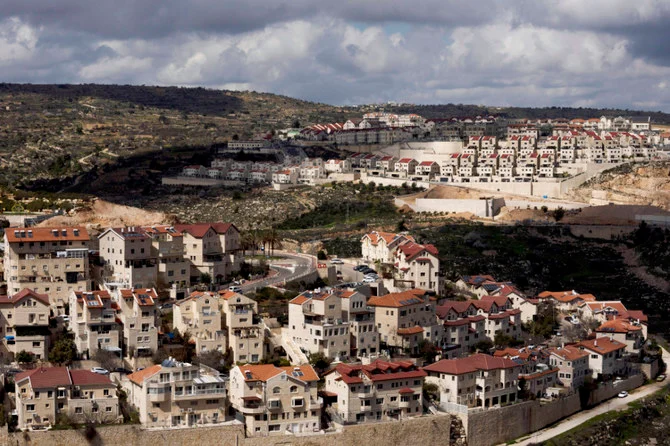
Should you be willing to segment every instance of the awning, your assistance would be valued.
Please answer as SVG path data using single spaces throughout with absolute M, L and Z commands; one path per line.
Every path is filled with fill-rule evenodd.
M 11 341 L 15 339 L 16 338 L 12 335 L 7 335 L 6 334 L 5 339 Z
M 256 396 L 249 396 L 245 397 L 240 398 L 244 401 L 262 401 L 261 398 L 260 398 Z

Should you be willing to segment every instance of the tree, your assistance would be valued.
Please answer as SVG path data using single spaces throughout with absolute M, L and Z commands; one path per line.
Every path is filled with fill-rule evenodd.
M 556 222 L 560 221 L 563 218 L 565 214 L 565 210 L 561 207 L 559 207 L 553 211 L 552 215 Z
M 67 337 L 63 337 L 56 342 L 49 353 L 48 357 L 49 361 L 58 365 L 70 365 L 77 356 L 76 346 L 71 338 Z
M 118 367 L 120 367 L 121 363 L 119 356 L 112 352 L 108 350 L 101 349 L 97 349 L 93 355 L 91 359 L 92 359 L 99 363 L 101 367 L 111 371 Z
M 327 260 L 327 256 L 325 252 L 326 251 L 320 250 L 317 253 L 317 259 L 320 260 Z
M 323 373 L 329 368 L 332 361 L 323 354 L 324 353 L 313 353 L 309 355 L 309 362 L 315 369 L 319 373 Z
M 396 226 L 396 232 L 403 232 L 408 230 L 408 228 L 404 219 L 403 219 L 399 221 Z
M 528 393 L 528 383 L 525 378 L 521 377 L 518 381 L 518 397 L 520 400 L 524 400 L 528 398 L 529 394 Z
M 431 363 L 435 361 L 436 356 L 440 351 L 436 345 L 429 341 L 423 340 L 418 343 L 418 352 L 421 358 L 427 363 Z
M 26 352 L 24 349 L 16 354 L 16 358 L 15 358 L 18 363 L 27 363 L 29 364 L 35 362 L 35 357 L 32 353 Z
M 209 284 L 212 282 L 212 278 L 210 274 L 208 273 L 202 273 L 200 276 L 200 282 L 204 284 Z

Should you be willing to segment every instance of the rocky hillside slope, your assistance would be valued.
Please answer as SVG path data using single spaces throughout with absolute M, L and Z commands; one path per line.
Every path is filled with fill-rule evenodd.
M 578 201 L 592 202 L 594 198 L 601 203 L 608 202 L 620 204 L 636 204 L 657 206 L 666 210 L 670 210 L 670 163 L 663 162 L 627 164 L 603 172 L 571 192 L 572 198 Z

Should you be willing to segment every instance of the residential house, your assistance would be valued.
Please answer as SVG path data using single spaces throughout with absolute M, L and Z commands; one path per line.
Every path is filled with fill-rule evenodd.
M 342 317 L 343 321 L 348 322 L 350 331 L 350 355 L 353 357 L 365 357 L 379 353 L 379 335 L 374 317 L 374 311 L 367 306 L 367 299 L 365 295 L 358 291 L 352 290 L 333 290 L 333 292 L 339 296 L 342 307 Z
M 245 365 L 235 366 L 230 373 L 229 399 L 232 407 L 236 412 L 236 417 L 245 424 L 247 436 L 259 436 L 278 435 L 319 432 L 321 428 L 320 418 L 323 407 L 323 401 L 317 394 L 318 375 L 310 365 L 282 367 L 267 364 L 265 365 Z
M 197 354 L 210 351 L 216 351 L 225 352 L 227 347 L 226 333 L 222 326 L 222 320 L 218 293 L 195 291 L 187 298 L 175 303 L 173 307 L 173 327 L 181 333 L 189 332 L 196 345 Z
M 415 241 L 412 236 L 404 234 L 397 234 L 378 231 L 373 231 L 361 237 L 361 244 L 362 258 L 367 261 L 394 264 L 394 254 L 396 249 L 402 244 Z
M 509 359 L 480 353 L 468 357 L 455 359 L 445 359 L 422 368 L 427 373 L 426 382 L 436 384 L 440 391 L 440 402 L 463 405 L 470 407 L 482 407 L 487 408 L 517 402 L 518 382 L 518 376 L 521 369 L 521 365 Z
M 589 371 L 594 379 L 605 378 L 616 375 L 620 375 L 625 369 L 625 365 L 623 360 L 623 356 L 626 348 L 626 344 L 606 337 L 601 337 L 591 340 L 584 340 L 574 345 L 589 354 Z
M 183 241 L 186 259 L 190 262 L 190 271 L 191 283 L 202 281 L 203 276 L 208 276 L 212 283 L 219 284 L 225 281 L 240 270 L 243 259 L 241 245 L 241 238 L 239 230 L 232 223 L 200 223 L 188 225 L 175 225 L 175 229 L 183 234 Z
M 403 172 L 409 175 L 414 174 L 419 163 L 415 160 L 410 158 L 402 158 L 396 162 L 395 167 L 395 172 Z
M 17 374 L 14 378 L 16 412 L 18 416 L 18 429 L 40 430 L 52 427 L 57 422 L 57 418 L 61 413 L 76 423 L 114 423 L 120 420 L 119 400 L 116 394 L 116 387 L 106 375 L 97 374 L 87 370 L 72 370 L 66 367 L 39 367 Z
M 157 267 L 157 287 L 161 288 L 170 288 L 170 293 L 172 298 L 183 298 L 187 288 L 190 286 L 190 262 L 185 257 L 183 234 L 170 225 L 155 225 L 142 228 L 147 235 L 151 240 L 151 257 L 156 259 Z
M 468 291 L 479 297 L 490 294 L 488 290 L 484 287 L 485 284 L 492 283 L 495 285 L 491 290 L 496 289 L 498 286 L 496 281 L 491 275 L 475 275 L 473 276 L 462 276 L 455 282 L 455 286 L 466 291 Z
M 399 246 L 395 251 L 396 277 L 394 281 L 394 286 L 400 288 L 418 288 L 433 291 L 439 295 L 441 291 L 441 282 L 439 279 L 439 261 L 437 248 L 430 244 L 423 245 L 410 241 Z
M 486 319 L 483 315 L 479 315 L 477 309 L 472 303 L 472 301 L 446 301 L 441 305 L 436 307 L 436 315 L 443 324 L 443 335 L 441 344 L 438 346 L 442 349 L 443 355 L 447 358 L 458 357 L 469 353 L 471 348 L 481 341 L 487 339 L 486 332 Z
M 333 405 L 333 409 L 342 423 L 358 423 L 369 421 L 401 420 L 416 416 L 421 416 L 423 412 L 423 403 L 422 399 L 423 385 L 426 372 L 416 367 L 414 363 L 408 361 L 392 362 L 377 360 L 367 365 L 357 364 L 339 364 L 325 375 L 325 392 L 338 400 Z
M 124 356 L 132 357 L 137 356 L 150 356 L 158 349 L 158 332 L 157 327 L 158 313 L 157 292 L 153 289 L 121 289 L 116 292 L 115 300 L 119 308 L 117 313 L 123 326 L 123 346 Z
M 113 352 L 120 355 L 122 350 L 121 348 L 122 328 L 116 317 L 116 312 L 119 307 L 117 303 L 112 300 L 110 293 L 106 290 L 98 290 L 96 291 L 72 291 L 69 302 L 69 310 L 70 318 L 69 327 L 74 333 L 74 341 L 78 352 L 87 357 L 94 355 L 97 350 L 104 350 Z
M 264 329 L 258 313 L 258 303 L 242 294 L 230 291 L 222 291 L 220 295 L 221 310 L 224 318 L 223 330 L 227 330 L 228 345 L 232 350 L 234 362 L 258 363 L 264 358 Z
M 299 171 L 292 169 L 285 169 L 279 171 L 273 172 L 272 177 L 272 182 L 278 184 L 290 184 L 294 185 L 297 184 L 299 176 Z
M 4 360 L 13 360 L 17 354 L 23 351 L 34 355 L 35 359 L 43 360 L 47 358 L 50 336 L 49 325 L 50 303 L 48 295 L 38 293 L 26 288 L 16 293 L 3 296 L 0 296 L 0 334 L 2 341 L 0 348 L 0 357 Z
M 558 310 L 567 311 L 572 311 L 577 310 L 580 305 L 585 302 L 592 302 L 597 300 L 592 294 L 580 294 L 573 290 L 569 291 L 556 291 L 558 292 L 544 291 L 537 296 L 541 300 L 546 300 L 553 303 L 553 304 Z
M 208 169 L 201 165 L 191 165 L 185 166 L 182 170 L 182 175 L 192 177 L 206 177 L 208 174 Z
M 636 321 L 630 321 L 624 318 L 616 318 L 602 323 L 595 331 L 598 336 L 605 336 L 611 339 L 619 342 L 625 344 L 627 353 L 638 354 L 645 341 L 642 324 Z
M 89 246 L 89 234 L 84 227 L 13 228 L 4 229 L 4 275 L 7 282 L 7 293 L 12 295 L 27 287 L 35 292 L 49 295 L 52 308 L 55 314 L 65 314 L 64 306 L 68 301 L 70 291 L 85 291 L 90 289 L 89 262 L 88 250 Z
M 327 161 L 324 165 L 325 172 L 330 173 L 350 173 L 352 169 L 351 163 L 348 159 L 342 160 L 336 159 L 332 159 Z
M 152 239 L 143 228 L 139 227 L 108 228 L 98 236 L 100 257 L 103 263 L 101 278 L 105 287 L 112 290 L 123 288 L 147 288 L 156 286 L 158 274 L 157 261 L 152 244 Z
M 552 368 L 545 364 L 539 364 L 534 372 L 519 374 L 519 386 L 524 388 L 527 394 L 539 398 L 550 395 L 550 389 L 554 388 L 560 383 L 558 375 L 559 375 L 559 368 Z
M 584 382 L 585 377 L 590 375 L 589 366 L 589 353 L 578 347 L 571 345 L 546 349 L 549 356 L 549 364 L 553 367 L 558 367 L 559 371 L 558 376 L 559 381 L 563 386 L 571 391 L 576 391 Z
M 375 319 L 381 342 L 388 348 L 417 354 L 419 347 L 419 343 L 424 340 L 439 346 L 442 341 L 443 331 L 442 325 L 437 319 L 435 310 L 436 299 L 428 295 L 425 290 L 417 289 L 371 297 L 367 304 L 375 310 Z
M 422 175 L 426 175 L 430 177 L 436 176 L 440 174 L 440 168 L 439 164 L 433 161 L 423 161 L 416 166 L 416 174 Z
M 303 350 L 311 354 L 320 353 L 327 357 L 343 360 L 350 356 L 351 347 L 349 322 L 344 320 L 342 316 L 342 305 L 339 295 L 329 290 L 316 289 L 312 291 L 306 291 L 289 301 L 289 310 L 288 335 L 293 342 Z
M 387 155 L 385 155 L 380 158 L 377 162 L 377 169 L 382 169 L 388 172 L 393 171 L 394 171 L 395 167 L 395 163 L 399 160 L 393 156 Z
M 138 410 L 140 422 L 144 427 L 155 428 L 206 426 L 226 422 L 227 404 L 226 380 L 215 370 L 205 366 L 179 362 L 169 357 L 159 365 L 154 365 L 128 375 L 121 383 L 127 393 L 129 402 Z

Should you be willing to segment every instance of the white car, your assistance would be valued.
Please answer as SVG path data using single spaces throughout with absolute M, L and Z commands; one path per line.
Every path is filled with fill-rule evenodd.
M 230 291 L 234 292 L 238 292 L 238 293 L 242 291 L 242 288 L 239 286 L 231 286 L 227 289 Z
M 110 372 L 107 370 L 101 367 L 92 367 L 91 370 L 91 372 L 104 375 L 108 375 Z
M 618 394 L 619 399 L 620 398 L 624 398 L 628 396 L 629 395 L 627 391 L 623 391 Z
M 364 283 L 373 283 L 379 280 L 372 277 L 368 276 L 367 277 L 363 277 L 365 278 L 361 281 Z
M 331 260 L 331 264 L 344 264 L 343 260 L 338 258 L 336 258 Z

